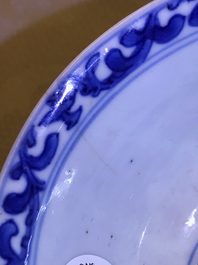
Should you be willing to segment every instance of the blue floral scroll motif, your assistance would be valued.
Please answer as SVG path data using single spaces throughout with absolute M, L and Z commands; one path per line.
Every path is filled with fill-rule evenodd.
M 197 27 L 198 25 L 198 3 L 193 10 L 190 16 L 189 17 L 189 24 L 190 26 Z
M 60 121 L 64 122 L 67 127 L 67 131 L 74 127 L 77 123 L 79 119 L 82 112 L 82 106 L 80 106 L 77 110 L 73 111 L 71 111 L 71 107 L 74 105 L 77 91 L 78 90 L 74 88 L 73 82 L 75 82 L 74 78 L 70 77 L 67 82 L 64 82 L 59 85 L 57 91 L 56 91 L 48 98 L 46 103 L 50 108 L 49 112 L 45 115 L 41 121 L 40 120 L 39 126 L 43 125 L 46 126 L 56 121 Z M 72 90 L 68 92 L 67 93 L 67 88 L 68 86 L 72 86 Z
M 165 27 L 162 27 L 158 19 L 158 14 L 161 9 L 155 10 L 149 14 L 143 29 L 139 30 L 132 28 L 126 31 L 119 36 L 119 41 L 122 46 L 126 48 L 135 48 L 129 57 L 124 56 L 120 49 L 114 48 L 109 51 L 103 59 L 98 51 L 91 56 L 85 65 L 84 73 L 81 75 L 73 74 L 67 77 L 64 82 L 59 84 L 54 92 L 47 98 L 46 103 L 48 107 L 48 111 L 41 119 L 37 126 L 43 126 L 47 127 L 51 124 L 60 121 L 65 124 L 66 130 L 70 130 L 75 127 L 79 120 L 83 111 L 83 106 L 74 107 L 77 96 L 87 96 L 96 97 L 104 91 L 112 89 L 121 81 L 145 62 L 154 43 L 165 44 L 177 38 L 187 22 L 191 27 L 198 27 L 198 5 L 196 5 L 189 16 L 184 16 L 180 14 L 176 14 L 172 16 Z M 28 154 L 28 150 L 37 145 L 37 137 L 35 128 L 32 126 L 27 133 L 20 145 L 18 153 L 19 160 L 10 170 L 9 176 L 13 181 L 17 181 L 24 177 L 26 181 L 26 186 L 23 192 L 19 193 L 9 193 L 5 198 L 2 206 L 5 212 L 12 217 L 0 225 L 0 257 L 6 261 L 6 265 L 20 265 L 24 264 L 28 254 L 31 237 L 33 233 L 35 223 L 40 207 L 39 194 L 45 190 L 46 183 L 37 177 L 37 173 L 48 167 L 55 157 L 59 142 L 59 133 L 52 133 L 47 136 L 44 143 L 44 148 L 41 154 L 37 157 Z M 19 229 L 13 217 L 25 212 L 27 212 L 25 223 L 26 231 L 21 240 L 21 251 L 18 255 L 11 246 L 11 239 L 19 234 Z M 111 71 L 111 74 L 105 79 L 101 81 L 96 77 L 96 71 L 102 59 Z M 167 8 L 171 11 L 176 9 L 184 0 L 174 1 L 167 3 Z M 195 0 L 185 0 L 188 2 Z
M 7 260 L 7 265 L 15 265 L 24 264 L 27 254 L 28 246 L 33 230 L 34 225 L 39 209 L 39 192 L 43 191 L 45 187 L 45 182 L 38 179 L 35 172 L 44 170 L 51 162 L 56 152 L 58 146 L 59 140 L 59 136 L 56 132 L 48 135 L 45 141 L 44 148 L 41 154 L 36 157 L 28 154 L 28 149 L 34 147 L 36 144 L 36 134 L 33 126 L 27 133 L 22 142 L 20 148 L 19 155 L 20 159 L 18 163 L 11 169 L 10 174 L 10 179 L 17 181 L 23 177 L 26 181 L 26 187 L 22 193 L 11 193 L 7 195 L 3 202 L 3 208 L 5 212 L 13 216 L 13 218 L 8 220 L 0 226 L 0 254 L 3 259 Z M 19 255 L 15 253 L 11 246 L 11 239 L 19 233 L 18 227 L 14 219 L 14 215 L 17 215 L 25 211 L 29 212 L 28 213 L 25 222 L 26 232 L 21 241 L 21 252 Z

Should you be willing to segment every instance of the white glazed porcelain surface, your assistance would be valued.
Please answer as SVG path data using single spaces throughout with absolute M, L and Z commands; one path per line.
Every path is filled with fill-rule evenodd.
M 156 1 L 123 21 L 90 46 L 55 82 L 40 102 L 21 133 L 9 157 L 2 173 L 1 194 L 0 239 L 2 243 L 0 247 L 0 264 L 16 265 L 21 264 L 66 264 L 76 257 L 83 255 L 95 255 L 106 260 L 111 264 L 156 264 L 195 265 L 198 261 L 197 245 L 198 237 L 198 182 L 197 178 L 198 172 L 198 89 L 198 0 L 192 1 Z

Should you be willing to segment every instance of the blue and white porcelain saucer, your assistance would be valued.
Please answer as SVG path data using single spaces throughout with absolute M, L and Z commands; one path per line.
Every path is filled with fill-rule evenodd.
M 55 81 L 38 104 L 22 130 L 7 160 L 2 172 L 0 194 L 0 265 L 52 265 L 57 264 L 82 265 L 126 265 L 130 264 L 147 265 L 194 265 L 198 263 L 198 38 L 198 0 L 160 0 L 153 2 L 125 19 L 102 36 L 83 52 Z

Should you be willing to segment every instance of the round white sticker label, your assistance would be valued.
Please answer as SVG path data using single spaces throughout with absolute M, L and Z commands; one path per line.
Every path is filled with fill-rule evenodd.
M 83 256 L 79 256 L 73 259 L 69 262 L 68 261 L 67 265 L 112 265 L 109 262 L 104 259 L 97 256 L 91 255 L 81 255 Z

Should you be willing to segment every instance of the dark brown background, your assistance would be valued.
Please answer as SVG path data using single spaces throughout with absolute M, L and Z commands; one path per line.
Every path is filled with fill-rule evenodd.
M 2 0 L 0 4 L 0 32 L 0 136 L 0 170 L 21 128 L 34 107 L 53 81 L 72 60 L 88 45 L 113 25 L 131 13 L 149 2 L 148 0 L 87 0 L 81 1 L 77 0 L 73 2 L 68 0 L 60 1 L 49 0 L 25 1 Z M 56 3 L 60 5 L 56 9 Z

